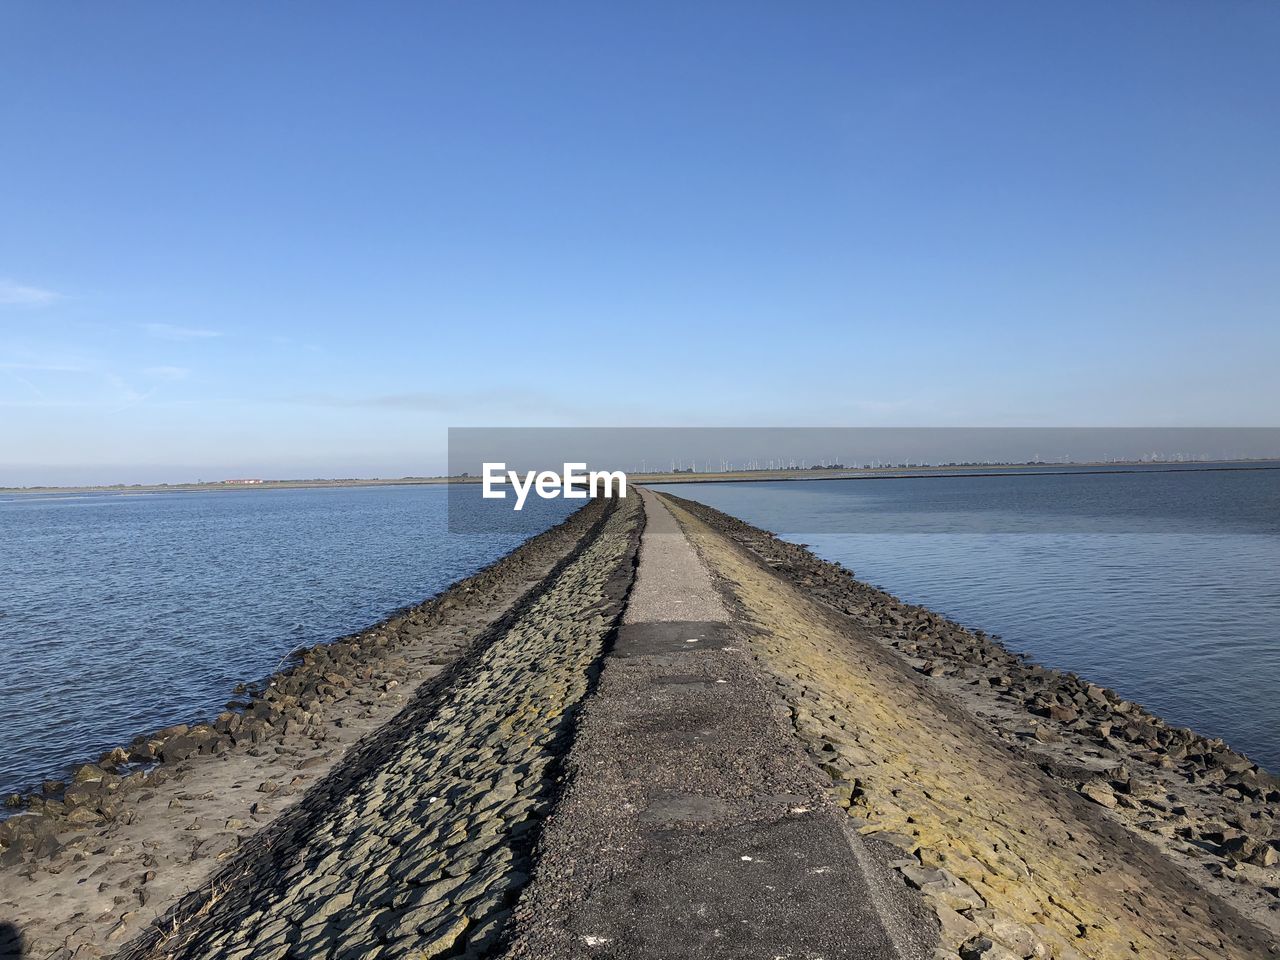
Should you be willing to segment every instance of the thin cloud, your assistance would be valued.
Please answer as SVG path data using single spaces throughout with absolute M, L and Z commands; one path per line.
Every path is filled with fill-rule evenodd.
M 363 396 L 342 396 L 330 394 L 306 394 L 287 398 L 287 402 L 299 403 L 305 405 L 358 408 L 387 408 L 444 413 L 450 412 L 467 402 L 466 398 L 446 393 L 422 392 Z
M 441 392 L 423 391 L 361 395 L 339 395 L 328 393 L 315 393 L 295 395 L 281 398 L 283 402 L 311 406 L 359 409 L 378 409 L 451 415 L 485 413 L 508 415 L 515 411 L 537 409 L 543 416 L 560 416 L 575 413 L 579 409 L 555 397 L 534 392 L 507 390 L 497 390 L 488 392 L 460 391 Z
M 110 385 L 117 394 L 115 406 L 106 412 L 113 414 L 138 405 L 147 400 L 156 392 L 157 387 L 144 391 L 135 388 L 123 378 L 115 374 L 108 373 L 105 377 L 106 382 Z
M 186 379 L 190 374 L 189 368 L 173 366 L 154 366 L 143 369 L 143 373 L 153 379 L 173 382 Z
M 13 371 L 0 366 L 0 370 L 3 370 L 9 377 L 34 393 L 41 403 L 47 402 L 48 398 L 44 391 L 27 378 Z
M 0 279 L 0 305 L 33 307 L 46 306 L 62 299 L 62 295 L 56 292 L 32 286 L 20 284 L 6 279 Z
M 69 373 L 83 373 L 88 372 L 88 367 L 82 364 L 57 361 L 34 361 L 32 362 L 0 362 L 0 370 Z
M 182 341 L 215 338 L 221 336 L 221 332 L 202 328 L 192 328 L 163 323 L 148 323 L 143 326 L 150 335 L 163 339 Z
M 899 400 L 851 400 L 848 405 L 860 411 L 871 413 L 889 413 L 896 412 L 911 408 L 914 404 L 914 400 L 906 399 Z

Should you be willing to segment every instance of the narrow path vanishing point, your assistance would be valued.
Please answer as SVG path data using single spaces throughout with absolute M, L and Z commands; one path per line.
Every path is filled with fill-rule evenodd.
M 847 817 L 826 798 L 818 773 L 786 731 L 778 704 L 766 694 L 735 636 L 734 626 L 703 564 L 668 509 L 649 491 L 642 491 L 647 516 L 635 586 L 595 697 L 587 705 L 568 764 L 574 780 L 543 835 L 535 878 L 521 903 L 511 955 L 539 960 L 558 958 L 664 958 L 688 956 L 759 958 L 908 958 L 925 955 L 936 936 L 912 895 L 846 826 Z

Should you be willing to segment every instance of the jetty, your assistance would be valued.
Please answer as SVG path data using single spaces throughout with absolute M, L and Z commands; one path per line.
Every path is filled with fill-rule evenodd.
M 1168 724 L 1110 690 L 1016 657 L 995 640 L 889 596 L 802 548 L 695 502 L 636 488 L 624 499 L 597 499 L 485 570 L 364 631 L 308 650 L 204 723 L 148 732 L 13 803 L 18 810 L 0 824 L 0 957 L 139 960 L 342 958 L 769 958 L 927 960 L 1038 958 L 1254 958 L 1280 955 L 1280 781 L 1223 743 Z

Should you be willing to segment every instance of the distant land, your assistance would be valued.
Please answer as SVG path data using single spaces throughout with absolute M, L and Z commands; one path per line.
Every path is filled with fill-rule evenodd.
M 1241 470 L 1280 470 L 1280 462 L 1270 457 L 1229 460 L 1133 460 L 1129 461 L 988 463 L 908 464 L 846 467 L 841 465 L 722 471 L 696 471 L 689 469 L 664 471 L 628 472 L 628 480 L 636 484 L 753 481 L 807 481 L 811 480 L 991 476 L 1012 473 L 1027 475 L 1047 475 L 1087 468 L 1092 472 L 1120 473 L 1136 471 Z M 480 477 L 464 474 L 457 476 L 437 476 L 386 478 L 332 478 L 286 479 L 245 478 L 184 483 L 0 487 L 0 493 L 33 495 L 114 493 L 135 494 L 411 485 L 464 484 L 480 483 Z

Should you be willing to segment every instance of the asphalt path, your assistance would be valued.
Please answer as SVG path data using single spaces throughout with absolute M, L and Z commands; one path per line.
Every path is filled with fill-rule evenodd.
M 915 897 L 849 826 L 847 816 L 826 797 L 822 776 L 784 724 L 781 705 L 762 687 L 708 571 L 665 506 L 645 490 L 646 521 L 637 573 L 626 614 L 569 756 L 572 783 L 545 829 L 534 877 L 519 907 L 512 956 L 544 958 L 796 958 L 850 960 L 927 957 L 935 936 Z

